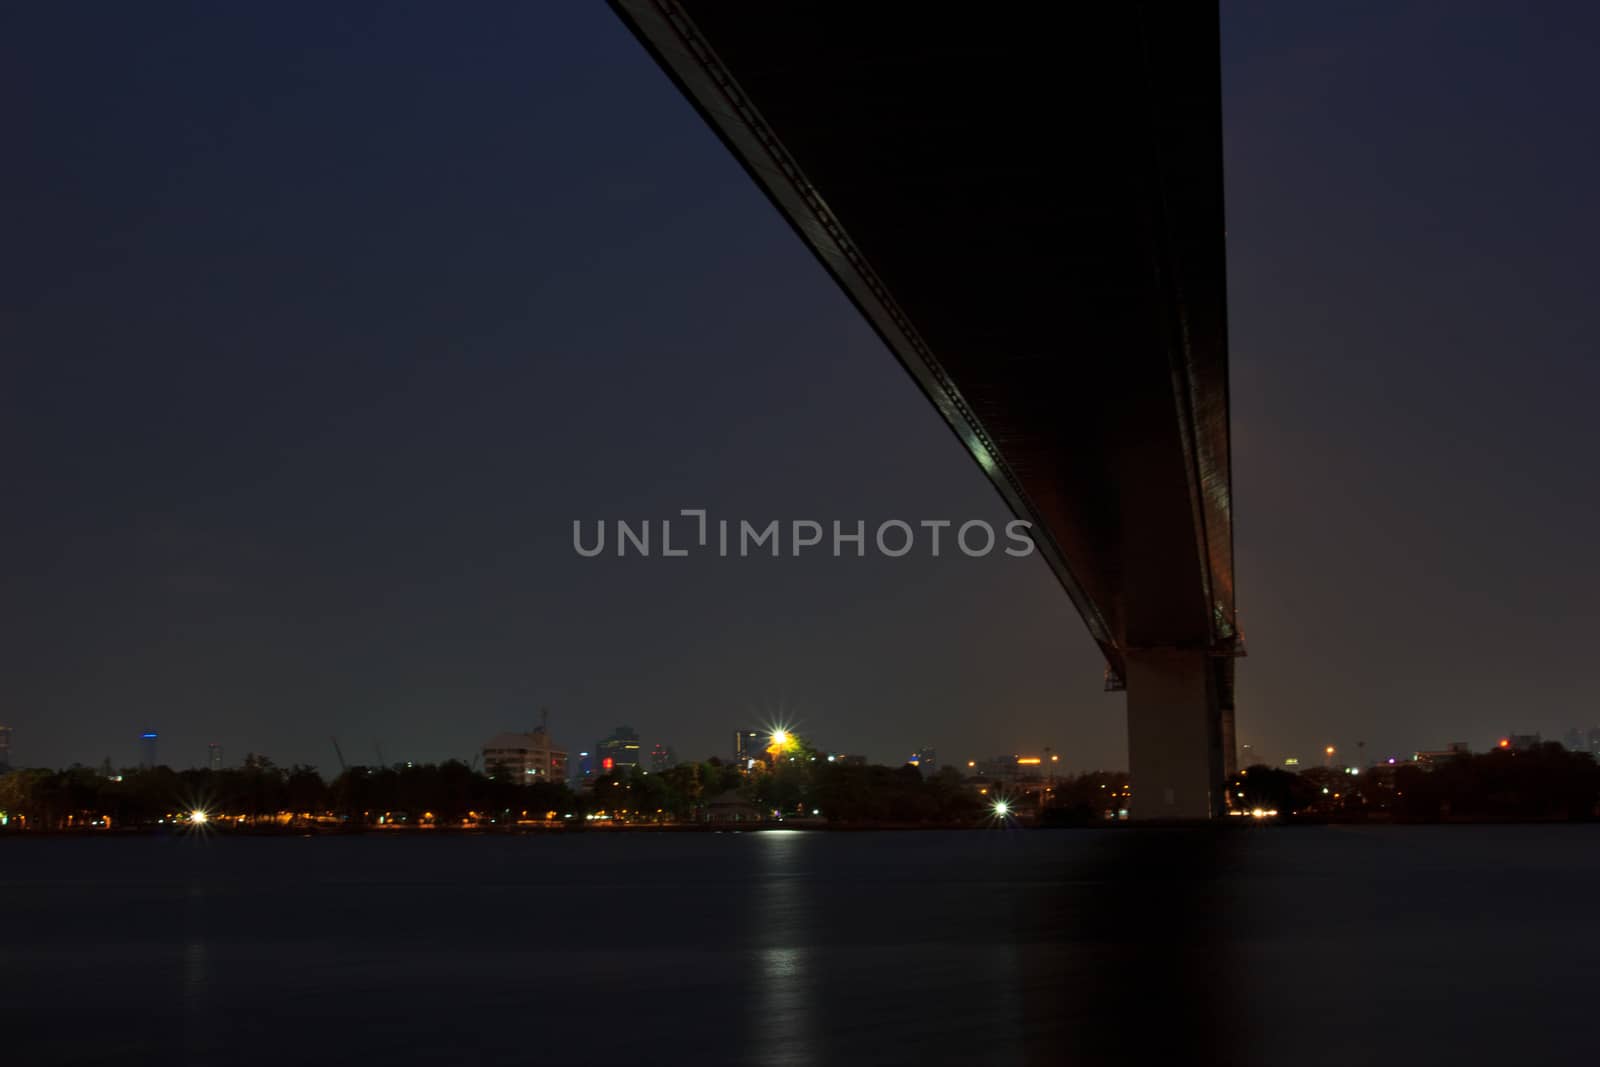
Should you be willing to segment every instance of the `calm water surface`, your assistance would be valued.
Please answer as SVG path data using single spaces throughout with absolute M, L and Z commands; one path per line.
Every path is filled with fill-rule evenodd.
M 1600 827 L 1254 828 L 1215 833 L 1147 830 L 878 833 L 582 834 L 544 837 L 0 839 L 0 1056 L 13 1063 L 748 1063 L 1206 1063 L 1600 1063 L 1595 1007 L 1600 980 Z

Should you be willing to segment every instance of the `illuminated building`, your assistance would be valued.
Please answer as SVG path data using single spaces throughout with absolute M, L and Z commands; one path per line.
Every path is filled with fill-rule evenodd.
M 935 747 L 930 745 L 924 745 L 916 751 L 908 762 L 922 770 L 926 774 L 937 770 L 937 756 Z
M 154 731 L 146 731 L 140 735 L 140 766 L 145 769 L 154 768 L 157 764 L 157 750 L 158 734 Z
M 755 761 L 764 759 L 766 748 L 769 742 L 769 736 L 765 731 L 749 730 L 737 730 L 734 734 L 734 745 L 733 752 L 735 765 L 742 770 L 748 770 Z
M 482 754 L 486 773 L 492 778 L 503 778 L 525 783 L 565 781 L 567 767 L 567 753 L 555 747 L 546 728 L 542 726 L 527 733 L 504 733 L 497 735 L 484 744 Z
M 610 735 L 597 743 L 595 751 L 602 774 L 626 768 L 635 772 L 639 769 L 642 755 L 639 735 L 629 726 L 617 726 Z
M 965 770 L 968 778 L 980 778 L 996 782 L 1012 782 L 1043 777 L 1053 761 L 1042 756 L 1013 754 L 967 761 Z
M 998 781 L 1009 781 L 1014 779 L 1018 772 L 1015 755 L 997 756 L 969 762 L 969 771 L 972 776 Z
M 651 750 L 649 756 L 650 768 L 653 773 L 661 773 L 677 765 L 677 760 L 675 752 L 671 747 L 658 743 Z
M 220 771 L 223 767 L 223 750 L 221 745 L 213 743 L 208 745 L 208 768 L 212 771 Z
M 1440 764 L 1458 758 L 1470 756 L 1470 750 L 1466 742 L 1452 742 L 1446 750 L 1417 752 L 1413 754 L 1413 759 L 1416 764 L 1426 769 L 1431 769 Z

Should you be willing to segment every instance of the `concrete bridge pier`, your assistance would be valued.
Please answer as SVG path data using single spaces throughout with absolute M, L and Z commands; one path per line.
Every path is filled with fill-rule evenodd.
M 1126 652 L 1126 684 L 1131 793 L 1130 817 L 1139 820 L 1208 820 L 1220 815 L 1226 786 L 1224 749 L 1225 718 L 1219 686 L 1218 660 L 1203 650 L 1165 648 Z

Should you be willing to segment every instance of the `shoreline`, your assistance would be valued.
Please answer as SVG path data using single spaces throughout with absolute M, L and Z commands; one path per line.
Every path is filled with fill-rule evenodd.
M 305 826 L 222 827 L 213 825 L 200 830 L 182 825 L 114 828 L 73 828 L 0 831 L 0 839 L 174 837 L 330 837 L 465 837 L 562 836 L 588 834 L 739 834 L 775 832 L 848 833 L 955 831 L 981 832 L 1211 829 L 1223 832 L 1243 832 L 1268 826 L 1281 828 L 1338 826 L 1345 827 L 1532 826 L 1593 825 L 1600 820 L 1561 818 L 1461 818 L 1431 820 L 1288 818 L 1262 820 L 1164 821 L 1136 822 L 1112 819 L 1093 823 L 1057 824 L 1017 821 L 1003 826 L 992 823 L 914 823 L 880 822 L 863 823 L 781 822 L 745 824 L 672 824 L 482 827 L 365 826 L 351 827 Z

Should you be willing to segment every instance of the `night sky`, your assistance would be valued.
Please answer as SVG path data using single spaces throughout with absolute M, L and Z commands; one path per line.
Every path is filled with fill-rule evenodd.
M 163 763 L 200 765 L 209 743 L 336 770 L 330 735 L 353 762 L 467 758 L 494 732 L 527 728 L 547 706 L 556 740 L 575 752 L 622 722 L 690 757 L 726 752 L 733 728 L 785 720 L 827 747 L 898 761 L 926 742 L 946 761 L 1053 746 L 1069 768 L 1125 766 L 1122 698 L 1101 692 L 1101 660 L 1066 597 L 1039 558 L 578 559 L 571 547 L 572 520 L 666 518 L 698 505 L 717 518 L 849 520 L 1009 518 L 959 442 L 722 147 L 603 3 L 532 5 L 12 5 L 0 14 L 0 118 L 4 132 L 0 401 L 0 708 L 22 766 L 136 762 L 138 733 L 159 730 Z M 1224 4 L 1223 19 L 1238 592 L 1250 656 L 1239 668 L 1239 739 L 1273 759 L 1366 740 L 1368 756 L 1600 722 L 1595 404 L 1600 336 L 1600 10 L 1588 5 Z

